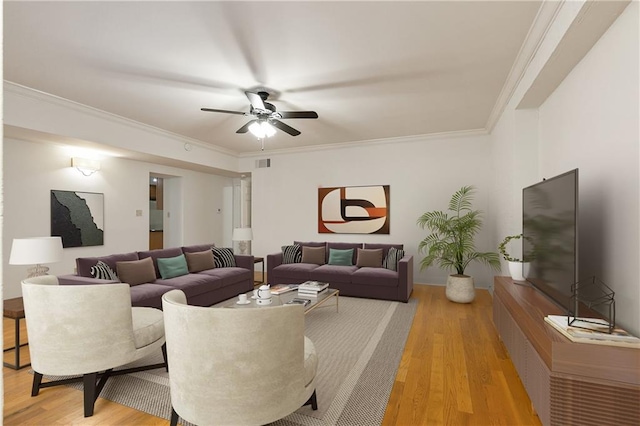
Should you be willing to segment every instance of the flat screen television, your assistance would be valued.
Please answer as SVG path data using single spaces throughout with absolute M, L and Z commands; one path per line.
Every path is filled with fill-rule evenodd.
M 528 282 L 548 296 L 570 314 L 576 312 L 571 304 L 572 285 L 578 281 L 578 168 L 548 179 L 523 189 L 523 257 L 525 262 L 529 262 L 529 269 L 526 278 Z

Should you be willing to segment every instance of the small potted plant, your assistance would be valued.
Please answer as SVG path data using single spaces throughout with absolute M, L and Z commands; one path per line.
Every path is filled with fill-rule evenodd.
M 514 281 L 525 281 L 529 271 L 530 264 L 522 259 L 510 256 L 506 249 L 508 243 L 513 240 L 519 240 L 524 238 L 523 234 L 514 235 L 506 236 L 503 241 L 499 244 L 498 248 L 502 256 L 508 263 L 510 275 Z

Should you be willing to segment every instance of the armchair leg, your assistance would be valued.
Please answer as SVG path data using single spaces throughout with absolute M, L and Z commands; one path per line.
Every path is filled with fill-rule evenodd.
M 164 344 L 163 344 L 161 348 L 164 361 L 166 367 L 165 367 L 167 372 L 169 371 L 167 355 L 166 343 Z
M 316 390 L 315 389 L 313 393 L 311 396 L 308 400 L 303 406 L 310 405 L 314 411 L 318 409 L 317 398 L 316 394 Z
M 33 397 L 38 395 L 39 394 L 40 386 L 42 381 L 43 375 L 34 371 L 34 374 L 32 386 L 32 391 L 31 396 Z
M 92 373 L 90 374 L 85 374 L 83 377 L 84 401 L 84 417 L 91 417 L 94 412 L 94 407 L 95 401 L 97 397 L 96 390 L 96 384 L 98 373 Z
M 172 406 L 171 411 L 170 426 L 177 426 L 179 417 L 177 413 Z

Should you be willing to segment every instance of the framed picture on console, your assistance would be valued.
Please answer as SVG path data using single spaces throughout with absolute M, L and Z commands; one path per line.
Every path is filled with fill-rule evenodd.
M 318 233 L 357 234 L 390 234 L 390 185 L 378 185 L 376 186 L 357 186 L 318 188 Z
M 97 246 L 104 244 L 104 194 L 96 193 L 56 190 L 51 190 L 51 236 L 58 236 L 62 237 L 63 248 L 74 247 Z

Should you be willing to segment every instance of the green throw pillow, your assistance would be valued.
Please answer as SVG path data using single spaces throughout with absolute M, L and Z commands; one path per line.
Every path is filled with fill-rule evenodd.
M 343 250 L 330 248 L 329 251 L 329 259 L 328 264 L 333 265 L 352 266 L 353 264 L 352 262 L 354 249 L 347 249 Z
M 167 258 L 158 258 L 157 261 L 158 268 L 162 279 L 167 279 L 189 274 L 187 262 L 184 253 L 180 255 L 175 257 Z

